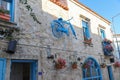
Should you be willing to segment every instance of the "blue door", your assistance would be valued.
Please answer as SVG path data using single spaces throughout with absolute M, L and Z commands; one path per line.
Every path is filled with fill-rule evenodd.
M 113 76 L 112 67 L 111 66 L 107 66 L 109 76 L 109 80 L 114 80 Z
M 37 60 L 12 60 L 11 69 L 11 71 L 10 80 L 37 80 Z
M 1 58 L 3 59 L 1 59 L 0 57 L 0 80 L 5 80 L 5 73 L 6 63 L 6 59 Z

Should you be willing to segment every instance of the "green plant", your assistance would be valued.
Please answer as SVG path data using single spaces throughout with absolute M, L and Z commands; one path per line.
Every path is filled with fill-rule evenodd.
M 41 21 L 40 23 L 36 16 L 34 12 L 33 11 L 32 7 L 29 5 L 27 0 L 20 0 L 20 3 L 24 4 L 26 8 L 30 13 L 30 15 L 33 19 L 35 21 L 39 24 L 41 24 Z
M 2 8 L 0 8 L 0 13 L 7 14 L 9 14 L 9 10 L 6 10 Z

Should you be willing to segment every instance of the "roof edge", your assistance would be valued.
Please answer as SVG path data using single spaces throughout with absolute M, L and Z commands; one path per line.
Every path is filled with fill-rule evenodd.
M 110 21 L 101 16 L 97 13 L 83 4 L 79 2 L 77 1 L 79 0 L 69 0 L 71 1 L 75 4 L 89 12 L 97 17 L 105 22 L 110 25 L 112 23 Z

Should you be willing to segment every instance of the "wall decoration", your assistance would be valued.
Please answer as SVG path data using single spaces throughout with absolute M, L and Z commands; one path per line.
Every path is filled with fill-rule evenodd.
M 55 37 L 58 38 L 60 38 L 64 35 L 62 34 L 66 34 L 68 37 L 70 34 L 69 30 L 71 30 L 73 35 L 74 35 L 75 39 L 77 39 L 75 31 L 72 24 L 71 25 L 70 21 L 72 18 L 66 21 L 61 18 L 56 19 L 58 20 L 53 20 L 51 23 L 52 32 Z

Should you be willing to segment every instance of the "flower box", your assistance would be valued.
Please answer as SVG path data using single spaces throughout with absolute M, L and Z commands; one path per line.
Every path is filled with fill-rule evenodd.
M 103 49 L 104 53 L 104 55 L 108 56 L 112 56 L 112 53 L 114 50 L 111 44 L 113 42 L 107 39 L 104 39 L 102 42 Z
M 0 19 L 7 20 L 5 21 L 10 21 L 10 15 L 2 13 L 0 13 Z
M 84 36 L 84 44 L 92 45 L 92 38 L 89 38 L 89 39 Z
M 2 7 L 0 7 L 0 19 L 2 19 L 7 21 L 11 20 L 10 19 L 9 11 L 5 9 Z

